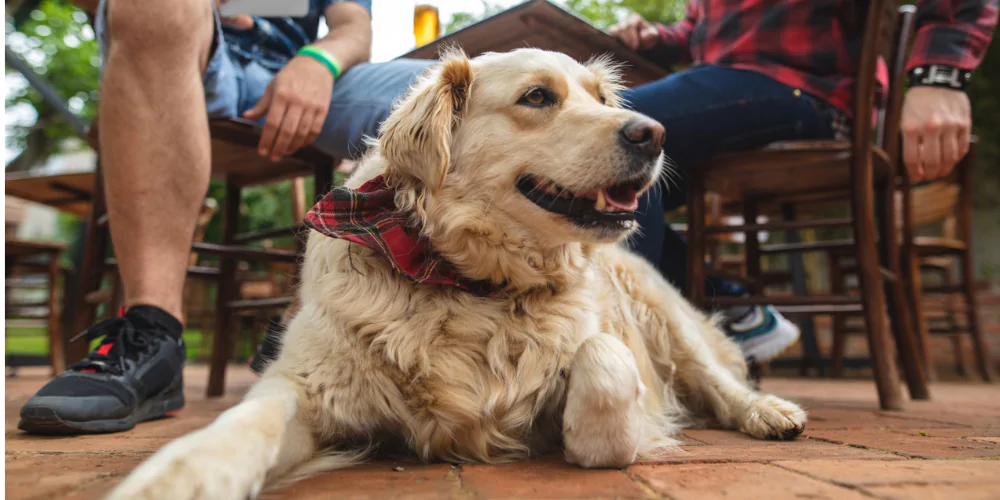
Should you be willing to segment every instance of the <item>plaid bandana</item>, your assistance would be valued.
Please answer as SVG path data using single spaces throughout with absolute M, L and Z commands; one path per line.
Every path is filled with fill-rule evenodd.
M 462 277 L 451 264 L 435 253 L 427 240 L 420 237 L 418 228 L 412 226 L 407 215 L 396 210 L 394 199 L 395 191 L 385 185 L 384 178 L 380 175 L 368 181 L 356 190 L 340 187 L 328 193 L 306 214 L 305 225 L 327 236 L 356 243 L 373 250 L 384 257 L 396 272 L 414 282 L 454 286 L 479 295 L 485 295 L 500 289 L 487 280 L 477 281 Z

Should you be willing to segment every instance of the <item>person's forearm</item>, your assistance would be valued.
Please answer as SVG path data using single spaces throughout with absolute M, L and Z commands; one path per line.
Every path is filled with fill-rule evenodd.
M 947 65 L 967 70 L 973 69 L 979 65 L 989 45 L 997 24 L 997 0 L 919 0 L 917 4 L 917 31 L 908 69 L 929 64 Z
M 686 8 L 685 17 L 670 25 L 657 24 L 657 28 L 660 35 L 660 40 L 657 46 L 642 52 L 644 56 L 664 66 L 669 66 L 692 63 L 692 56 L 690 48 L 690 41 L 691 35 L 698 21 L 702 15 L 700 4 L 696 1 L 690 1 Z
M 372 33 L 370 16 L 366 9 L 350 2 L 331 5 L 326 13 L 326 17 L 329 30 L 327 35 L 313 44 L 334 56 L 340 64 L 342 72 L 357 64 L 369 61 L 371 56 L 371 49 Z
M 686 19 L 671 26 L 657 25 L 660 36 L 660 43 L 653 48 L 639 52 L 644 56 L 664 66 L 687 64 L 693 60 L 690 48 L 690 36 L 693 25 Z

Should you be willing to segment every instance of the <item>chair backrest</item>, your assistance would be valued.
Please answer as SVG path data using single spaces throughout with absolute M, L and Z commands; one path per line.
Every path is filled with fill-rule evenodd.
M 855 86 L 854 121 L 852 140 L 852 151 L 855 156 L 868 154 L 874 135 L 876 144 L 882 146 L 893 159 L 898 143 L 899 118 L 904 80 L 906 55 L 913 29 L 913 6 L 900 7 L 898 1 L 888 0 L 871 0 L 860 4 L 868 3 L 868 7 Z M 889 82 L 885 98 L 876 108 L 876 84 L 880 61 L 885 61 L 888 69 Z M 873 132 L 871 118 L 876 112 L 882 116 Z
M 911 218 L 914 226 L 918 227 L 954 218 L 959 199 L 960 186 L 955 183 L 942 181 L 912 188 L 911 192 L 913 207 Z
M 941 224 L 938 236 L 950 239 L 956 238 L 958 207 L 962 189 L 952 175 L 947 179 L 924 185 L 910 188 L 909 193 L 911 203 L 908 215 L 903 203 L 906 193 L 902 190 L 896 191 L 895 201 L 897 213 L 897 225 L 900 232 L 900 237 L 904 237 L 904 218 L 908 216 L 911 227 L 915 229 L 934 224 Z
M 904 5 L 899 7 L 895 25 L 893 41 L 887 64 L 889 75 L 890 86 L 878 112 L 878 119 L 876 127 L 876 144 L 889 153 L 890 157 L 894 157 L 898 154 L 899 134 L 899 127 L 906 76 L 906 68 L 911 42 L 914 36 L 916 9 L 914 5 Z

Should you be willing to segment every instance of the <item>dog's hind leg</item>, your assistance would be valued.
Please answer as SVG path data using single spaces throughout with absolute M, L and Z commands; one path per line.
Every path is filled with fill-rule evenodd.
M 644 435 L 646 421 L 642 401 L 646 389 L 642 382 L 632 353 L 621 341 L 610 335 L 599 334 L 583 342 L 574 356 L 570 369 L 565 410 L 563 416 L 563 433 L 566 458 L 568 462 L 585 467 L 625 467 L 635 460 Z
M 163 448 L 135 470 L 109 495 L 110 499 L 132 500 L 141 499 L 244 499 L 257 497 L 267 478 L 282 473 L 308 460 L 316 453 L 317 447 L 309 427 L 301 418 L 300 406 L 303 398 L 300 384 L 281 376 L 268 376 L 257 383 L 240 404 L 224 412 L 209 426 L 174 441 Z

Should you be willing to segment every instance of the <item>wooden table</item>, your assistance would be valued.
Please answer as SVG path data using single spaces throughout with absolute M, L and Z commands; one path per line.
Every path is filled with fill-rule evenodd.
M 64 174 L 48 175 L 38 175 L 27 172 L 10 173 L 6 175 L 5 184 L 5 194 L 11 196 L 53 207 L 59 210 L 71 213 L 82 218 L 88 215 L 93 194 L 94 178 L 94 171 Z
M 437 59 L 440 50 L 453 45 L 462 48 L 468 56 L 474 57 L 486 52 L 504 52 L 520 48 L 531 47 L 565 53 L 582 62 L 599 55 L 607 54 L 625 65 L 623 76 L 627 85 L 631 87 L 659 79 L 669 74 L 667 69 L 651 62 L 625 46 L 617 39 L 603 32 L 576 15 L 546 0 L 530 0 L 416 49 L 402 56 L 406 58 Z

